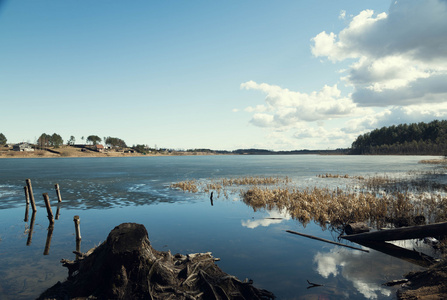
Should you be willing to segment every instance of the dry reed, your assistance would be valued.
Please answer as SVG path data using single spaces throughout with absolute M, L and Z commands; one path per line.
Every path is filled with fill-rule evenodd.
M 218 196 L 222 194 L 227 198 L 229 192 L 239 192 L 241 200 L 256 211 L 263 209 L 270 210 L 276 208 L 282 211 L 287 210 L 290 215 L 305 226 L 312 220 L 325 228 L 329 223 L 332 228 L 354 222 L 368 222 L 372 227 L 379 228 L 393 224 L 397 226 L 402 226 L 443 221 L 447 219 L 447 198 L 441 194 L 432 191 L 437 187 L 432 184 L 418 182 L 411 180 L 398 179 L 387 176 L 375 176 L 365 179 L 359 176 L 352 176 L 362 183 L 359 189 L 355 192 L 351 190 L 320 188 L 309 188 L 301 190 L 292 187 L 290 178 L 268 177 L 258 177 L 226 178 L 198 182 L 190 180 L 172 184 L 171 187 L 194 193 L 214 191 Z M 347 175 L 339 175 L 325 174 L 317 176 L 323 178 L 351 178 Z M 422 185 L 432 190 L 423 192 Z M 234 188 L 242 186 L 246 188 L 238 190 Z M 420 187 L 412 191 L 412 186 Z
M 292 189 L 269 189 L 256 187 L 241 193 L 241 199 L 255 210 L 277 208 L 281 210 L 286 209 L 294 219 L 298 220 L 304 226 L 312 220 L 324 227 L 329 223 L 333 226 L 343 225 L 353 222 L 365 221 L 375 228 L 385 227 L 387 223 L 392 223 L 396 226 L 411 225 L 426 220 L 437 222 L 445 218 L 447 213 L 447 199 L 438 195 L 420 195 L 416 197 L 412 194 L 397 193 L 388 195 L 379 195 L 375 193 L 365 192 L 360 193 L 346 192 L 339 189 L 334 190 L 314 188 L 302 190 Z

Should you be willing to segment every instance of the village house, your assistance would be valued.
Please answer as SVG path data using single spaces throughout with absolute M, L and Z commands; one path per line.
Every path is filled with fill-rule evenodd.
M 95 146 L 95 150 L 99 152 L 105 152 L 105 147 L 102 145 L 98 144 L 96 145 Z
M 34 151 L 34 150 L 31 146 L 31 145 L 25 142 L 20 143 L 16 144 L 13 146 L 13 150 L 16 151 Z

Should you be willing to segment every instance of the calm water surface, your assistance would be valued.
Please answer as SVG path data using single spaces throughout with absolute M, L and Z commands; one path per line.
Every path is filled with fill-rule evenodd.
M 288 176 L 297 187 L 342 187 L 352 183 L 347 179 L 319 179 L 317 174 L 382 175 L 405 176 L 409 170 L 430 170 L 433 166 L 418 164 L 419 160 L 431 158 L 411 156 L 304 156 L 219 156 L 94 158 L 0 159 L 0 299 L 34 299 L 45 289 L 66 278 L 67 272 L 59 262 L 61 258 L 74 259 L 75 242 L 73 216 L 79 215 L 81 219 L 82 252 L 100 244 L 114 227 L 124 222 L 135 222 L 145 225 L 154 249 L 176 253 L 211 252 L 222 260 L 218 264 L 224 271 L 241 279 L 252 278 L 255 286 L 271 291 L 280 299 L 343 299 L 394 299 L 395 289 L 380 285 L 388 280 L 399 279 L 406 272 L 421 268 L 373 250 L 366 253 L 288 234 L 284 230 L 293 230 L 336 241 L 334 234 L 312 223 L 304 227 L 285 212 L 264 210 L 255 212 L 241 201 L 237 193 L 227 197 L 214 197 L 214 206 L 210 205 L 209 195 L 186 193 L 169 188 L 170 183 L 193 179 L 205 181 L 212 179 L 248 176 Z M 30 230 L 31 212 L 25 223 L 25 203 L 23 187 L 27 178 L 31 179 L 38 208 L 31 237 Z M 48 237 L 48 221 L 42 195 L 49 192 L 54 214 L 59 211 L 52 236 Z M 58 206 L 54 189 L 56 182 L 60 185 L 63 202 Z M 325 285 L 309 289 L 306 280 Z M 44 255 L 45 245 L 50 241 L 49 255 Z

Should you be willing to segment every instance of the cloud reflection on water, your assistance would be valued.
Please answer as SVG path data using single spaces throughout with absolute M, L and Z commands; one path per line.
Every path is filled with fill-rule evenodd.
M 243 227 L 247 227 L 248 228 L 253 229 L 259 226 L 267 227 L 273 224 L 278 224 L 286 220 L 290 220 L 291 218 L 290 214 L 285 210 L 280 211 L 276 208 L 273 209 L 269 211 L 266 211 L 268 215 L 269 216 L 262 219 L 248 220 L 242 220 L 241 223 Z
M 383 255 L 379 252 L 373 250 L 369 253 L 364 253 L 338 247 L 334 247 L 328 252 L 317 252 L 313 260 L 317 265 L 316 270 L 322 277 L 327 278 L 331 276 L 336 277 L 340 275 L 345 279 L 351 282 L 356 290 L 368 299 L 377 299 L 383 297 L 390 297 L 393 289 L 382 286 L 382 284 L 390 280 L 401 278 L 404 273 L 421 269 L 416 266 L 409 264 L 402 265 L 402 267 L 396 268 L 397 263 L 402 264 L 402 262 L 397 262 L 395 258 Z

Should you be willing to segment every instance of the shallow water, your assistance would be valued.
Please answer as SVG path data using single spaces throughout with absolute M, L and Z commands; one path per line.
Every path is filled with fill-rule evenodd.
M 222 260 L 218 264 L 224 271 L 241 279 L 252 278 L 255 286 L 272 291 L 280 299 L 313 299 L 323 295 L 330 299 L 393 299 L 396 289 L 382 286 L 385 281 L 401 278 L 404 273 L 421 268 L 373 250 L 366 253 L 288 234 L 284 230 L 293 230 L 336 241 L 332 232 L 312 223 L 304 228 L 299 222 L 291 219 L 287 212 L 261 210 L 255 212 L 238 199 L 238 194 L 231 194 L 229 198 L 215 196 L 212 207 L 208 195 L 185 193 L 168 187 L 173 182 L 195 179 L 204 181 L 217 178 L 249 176 L 288 176 L 297 187 L 342 187 L 352 184 L 352 180 L 339 178 L 323 179 L 316 175 L 328 173 L 355 176 L 381 175 L 404 176 L 409 170 L 430 170 L 434 166 L 418 164 L 425 157 L 405 156 L 329 156 L 304 155 L 300 156 L 236 156 L 91 158 L 0 159 L 0 299 L 33 299 L 50 286 L 66 278 L 68 272 L 59 263 L 61 258 L 74 259 L 75 242 L 73 216 L 80 215 L 82 239 L 81 251 L 85 252 L 105 240 L 111 229 L 124 222 L 142 223 L 147 228 L 152 245 L 155 249 L 175 253 L 211 252 Z M 31 237 L 30 232 L 31 211 L 25 223 L 25 203 L 23 186 L 27 177 L 31 179 L 38 208 Z M 43 255 L 48 241 L 48 220 L 42 196 L 45 192 L 49 193 L 54 215 L 59 212 L 50 241 L 49 255 Z M 60 186 L 63 202 L 58 205 L 53 187 L 57 182 Z M 325 285 L 310 290 L 306 280 Z

